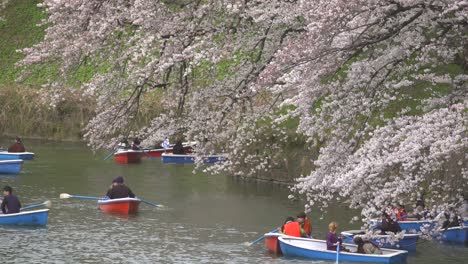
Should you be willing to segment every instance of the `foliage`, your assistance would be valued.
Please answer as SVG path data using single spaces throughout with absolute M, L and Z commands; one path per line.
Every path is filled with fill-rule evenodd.
M 252 171 L 269 170 L 271 156 L 281 156 L 284 146 L 278 143 L 287 139 L 285 120 L 297 118 L 297 132 L 305 137 L 311 148 L 319 150 L 317 155 L 311 156 L 313 171 L 307 176 L 299 179 L 293 190 L 305 195 L 310 205 L 318 203 L 325 209 L 332 199 L 350 198 L 352 208 L 361 208 L 365 218 L 389 203 L 398 202 L 409 203 L 424 194 L 428 204 L 441 207 L 450 203 L 459 205 L 468 186 L 466 121 L 467 97 L 467 25 L 468 3 L 463 0 L 385 0 L 381 1 L 347 0 L 288 1 L 280 0 L 261 1 L 216 0 L 176 1 L 122 0 L 110 1 L 88 0 L 44 0 L 48 27 L 44 41 L 22 51 L 27 55 L 20 66 L 58 62 L 64 83 L 70 73 L 85 60 L 95 65 L 107 64 L 108 72 L 95 74 L 82 88 L 82 93 L 98 96 L 98 113 L 88 125 L 85 137 L 94 148 L 112 147 L 118 138 L 131 132 L 142 136 L 147 144 L 153 144 L 169 135 L 182 134 L 187 138 L 198 141 L 197 151 L 201 154 L 213 151 L 213 146 L 230 154 L 230 162 L 210 168 L 239 172 L 235 169 L 247 163 Z M 135 124 L 141 103 L 148 94 L 157 89 L 164 89 L 163 110 L 142 127 Z M 245 153 L 251 146 L 259 145 L 264 133 L 278 136 L 279 140 L 257 153 Z M 57 82 L 51 86 L 60 95 L 61 84 Z M 283 114 L 277 110 L 284 106 L 294 106 Z

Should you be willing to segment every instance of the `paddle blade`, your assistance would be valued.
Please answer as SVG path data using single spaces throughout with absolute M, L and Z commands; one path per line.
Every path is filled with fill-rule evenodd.
M 67 199 L 71 197 L 71 195 L 66 193 L 61 193 L 60 195 L 60 199 Z
M 44 202 L 44 206 L 48 208 L 50 208 L 52 204 L 50 200 L 48 200 Z

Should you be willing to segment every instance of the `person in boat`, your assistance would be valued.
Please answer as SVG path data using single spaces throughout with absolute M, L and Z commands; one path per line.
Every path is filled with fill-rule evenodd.
M 454 227 L 460 226 L 460 220 L 458 216 L 453 207 L 452 206 L 449 210 L 445 210 L 443 213 L 444 220 L 442 224 L 442 228 L 445 229 L 449 228 Z
M 407 214 L 404 206 L 398 203 L 395 209 L 395 210 L 396 219 L 399 221 L 407 221 Z
M 326 238 L 327 250 L 331 250 L 336 251 L 337 249 L 337 245 L 340 244 L 340 250 L 345 251 L 350 251 L 348 250 L 342 246 L 342 238 L 337 236 L 337 232 L 338 224 L 335 222 L 330 222 L 328 228 L 329 226 L 329 231 L 326 235 Z
M 13 189 L 9 186 L 5 186 L 3 189 L 3 200 L 1 204 L 1 209 L 4 214 L 11 214 L 18 213 L 20 212 L 21 204 L 19 200 L 13 193 Z
M 20 138 L 18 137 L 15 138 L 15 143 L 8 148 L 8 152 L 18 153 L 20 152 L 24 152 L 26 151 L 24 145 L 22 143 Z
M 129 143 L 127 139 L 128 138 L 123 138 L 118 145 L 118 148 L 121 149 L 126 150 L 124 149 L 129 149 Z
M 380 255 L 382 254 L 382 250 L 375 244 L 372 241 L 364 240 L 359 236 L 355 236 L 353 240 L 356 245 L 358 246 L 357 249 L 356 253 L 367 254 L 371 254 Z
M 374 229 L 377 229 L 381 231 L 381 235 L 385 235 L 387 233 L 385 232 L 390 232 L 397 233 L 402 231 L 402 230 L 399 224 L 390 217 L 386 212 L 382 212 L 381 221 Z
M 131 191 L 131 189 L 124 184 L 124 180 L 122 176 L 119 176 L 114 179 L 113 179 L 111 187 L 107 192 L 106 196 L 110 199 L 127 198 L 127 197 L 134 198 L 135 198 L 135 194 Z
M 170 148 L 170 143 L 169 138 L 166 137 L 164 141 L 161 143 L 161 147 L 162 147 L 166 150 Z
M 311 225 L 310 220 L 305 213 L 306 212 L 300 212 L 297 216 L 297 223 L 298 221 L 301 227 L 307 235 L 309 237 L 311 237 L 311 233 L 312 229 Z
M 141 150 L 140 144 L 141 142 L 139 138 L 137 137 L 135 137 L 132 143 L 132 150 Z
M 281 228 L 278 228 L 280 233 L 291 236 L 298 237 L 306 237 L 307 235 L 303 229 L 301 227 L 299 222 L 296 221 L 295 222 L 293 217 L 287 217 L 286 221 L 285 222 Z
M 181 139 L 180 141 L 179 139 L 173 147 L 173 154 L 185 154 L 182 143 Z

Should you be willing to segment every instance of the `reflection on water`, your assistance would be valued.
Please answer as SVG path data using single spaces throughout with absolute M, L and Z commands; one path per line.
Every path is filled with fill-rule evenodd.
M 36 154 L 36 160 L 25 162 L 21 175 L 0 177 L 0 186 L 8 184 L 14 187 L 23 204 L 27 205 L 52 200 L 52 205 L 47 228 L 9 227 L 0 226 L 2 241 L 0 248 L 0 263 L 228 263 L 325 263 L 299 260 L 289 260 L 268 255 L 261 243 L 246 248 L 245 242 L 252 241 L 264 233 L 280 225 L 288 215 L 296 215 L 301 209 L 302 203 L 287 200 L 288 190 L 285 186 L 263 183 L 239 181 L 224 175 L 213 176 L 192 173 L 193 165 L 177 165 L 163 164 L 158 160 L 146 159 L 139 165 L 116 165 L 112 160 L 102 161 L 107 152 L 96 157 L 80 143 L 34 142 L 26 146 Z M 60 193 L 94 196 L 103 196 L 114 177 L 123 174 L 127 183 L 138 197 L 167 206 L 159 209 L 141 203 L 139 214 L 126 216 L 103 213 L 97 209 L 96 201 L 69 198 L 64 200 L 58 198 Z M 432 242 L 423 242 L 418 245 L 417 252 L 410 255 L 408 263 L 463 263 L 468 257 L 468 248 L 461 246 L 447 246 Z M 329 220 L 338 220 L 341 230 L 359 228 L 347 222 L 356 213 L 344 207 L 332 208 L 323 220 L 319 220 L 319 210 L 313 210 L 311 215 L 314 236 L 324 238 Z

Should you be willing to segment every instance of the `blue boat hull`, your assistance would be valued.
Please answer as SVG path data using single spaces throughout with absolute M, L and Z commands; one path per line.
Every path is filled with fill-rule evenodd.
M 163 153 L 162 158 L 163 163 L 195 163 L 195 156 L 193 155 L 172 154 L 164 154 Z M 203 163 L 208 164 L 216 163 L 225 161 L 227 159 L 223 156 L 215 155 L 211 156 L 209 156 L 203 157 Z
M 13 153 L 5 151 L 0 151 L 0 160 L 14 160 L 18 159 L 25 160 L 32 160 L 34 157 L 34 153 L 28 152 Z
M 326 250 L 326 241 L 320 240 L 285 237 L 279 237 L 280 248 L 284 256 L 287 257 L 301 258 L 313 260 L 325 260 L 336 261 L 336 251 Z M 339 261 L 347 262 L 374 263 L 404 263 L 406 260 L 408 251 L 384 249 L 383 251 L 385 255 L 378 255 L 362 254 L 346 252 L 339 252 Z M 345 246 L 355 252 L 355 246 L 347 244 Z M 322 243 L 321 249 L 317 249 L 317 244 Z
M 415 251 L 416 249 L 416 245 L 419 238 L 419 236 L 415 234 L 405 234 L 403 238 L 404 239 L 399 240 L 398 243 L 391 243 L 386 241 L 386 239 L 390 236 L 386 235 L 380 235 L 370 240 L 373 242 L 377 245 L 382 248 L 391 248 L 404 250 L 411 251 Z M 348 243 L 354 243 L 353 240 L 355 234 L 353 234 L 349 231 L 346 231 L 341 233 L 344 237 L 343 242 Z
M 18 174 L 22 168 L 23 160 L 3 160 L 5 161 L 0 161 L 0 174 Z
M 463 244 L 468 242 L 468 226 L 459 226 L 461 227 L 457 227 L 449 228 L 446 230 L 441 231 L 442 235 L 441 236 L 441 240 L 447 242 L 451 242 Z
M 434 228 L 435 224 L 435 222 L 431 220 L 424 220 L 422 221 L 400 221 L 398 222 L 402 230 L 406 231 L 406 233 L 412 233 L 412 234 L 420 232 L 422 228 L 430 229 Z M 376 225 L 378 221 L 372 220 L 371 221 L 371 225 Z
M 43 210 L 29 211 L 22 212 L 15 214 L 0 214 L 0 225 L 11 225 L 34 226 L 42 226 L 47 224 L 49 209 L 41 209 Z

